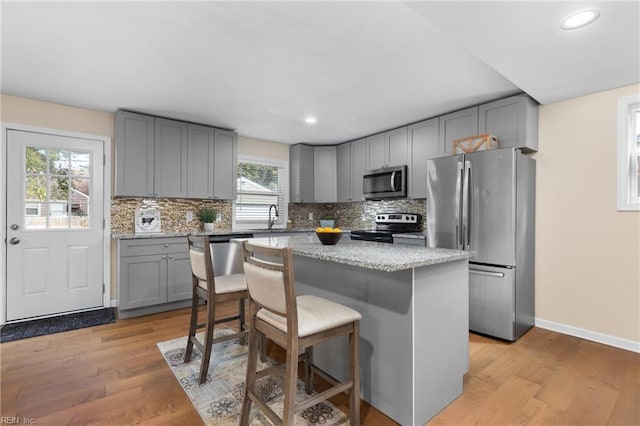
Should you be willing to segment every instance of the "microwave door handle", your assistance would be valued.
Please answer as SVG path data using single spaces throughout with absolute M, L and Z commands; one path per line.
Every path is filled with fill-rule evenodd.
M 393 192 L 397 191 L 395 183 L 396 170 L 391 173 L 391 189 Z

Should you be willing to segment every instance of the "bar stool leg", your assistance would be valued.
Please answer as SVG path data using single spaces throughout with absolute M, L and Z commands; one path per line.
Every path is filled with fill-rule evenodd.
M 353 426 L 360 426 L 360 374 L 359 341 L 359 321 L 355 321 L 353 324 L 353 331 L 349 335 L 349 365 L 350 375 L 353 385 L 350 394 L 349 410 L 350 424 Z
M 293 341 L 290 341 L 287 349 L 284 390 L 284 401 L 282 421 L 282 425 L 293 425 L 296 405 L 297 380 L 298 364 L 298 350 L 297 339 Z
M 187 346 L 184 359 L 184 363 L 188 363 L 191 359 L 193 348 L 193 343 L 192 339 L 196 333 L 198 313 L 199 297 L 196 292 L 194 287 L 192 302 L 191 315 L 190 324 L 188 338 Z
M 204 352 L 200 370 L 199 384 L 205 383 L 212 350 L 212 343 L 215 319 L 215 304 L 210 301 L 207 301 L 207 314 L 204 343 L 203 344 L 204 348 Z
M 258 340 L 258 334 L 254 326 L 253 321 L 254 316 L 252 312 L 249 324 L 249 343 L 247 361 L 247 365 L 245 385 L 245 392 L 241 411 L 240 426 L 247 426 L 249 421 L 251 406 L 252 402 L 250 397 L 250 393 L 253 393 L 256 379 L 257 365 L 258 351 L 260 344 Z

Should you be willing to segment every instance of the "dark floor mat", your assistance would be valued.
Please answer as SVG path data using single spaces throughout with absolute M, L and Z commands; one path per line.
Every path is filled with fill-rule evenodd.
M 76 313 L 47 318 L 39 319 L 17 323 L 7 324 L 0 331 L 0 343 L 8 342 L 32 337 L 50 334 L 82 328 L 106 324 L 115 322 L 115 308 L 105 308 L 103 309 Z

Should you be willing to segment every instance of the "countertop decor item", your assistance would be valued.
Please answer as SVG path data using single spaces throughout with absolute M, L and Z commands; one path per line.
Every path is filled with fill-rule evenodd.
M 214 223 L 217 217 L 217 211 L 210 207 L 201 207 L 198 212 L 198 216 L 201 222 L 203 223 L 205 231 L 214 231 Z
M 318 238 L 323 245 L 335 245 L 340 240 L 342 236 L 342 232 L 320 232 L 316 231 L 316 234 Z
M 325 214 L 320 217 L 320 227 L 328 227 L 332 228 L 335 227 L 335 222 L 337 218 L 334 214 Z
M 161 219 L 160 208 L 158 204 L 155 200 L 143 200 L 139 208 L 135 209 L 135 233 L 149 234 L 150 233 L 161 233 Z

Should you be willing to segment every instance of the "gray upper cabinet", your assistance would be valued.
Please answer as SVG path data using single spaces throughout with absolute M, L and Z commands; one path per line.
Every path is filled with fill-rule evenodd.
M 430 119 L 408 126 L 408 132 L 410 155 L 408 187 L 408 198 L 426 198 L 427 188 L 427 160 L 438 156 L 439 128 L 439 117 Z
M 479 118 L 478 133 L 489 133 L 499 138 L 499 147 L 511 147 L 520 148 L 526 151 L 538 151 L 538 104 L 532 99 L 526 95 L 518 95 L 485 104 L 479 106 L 478 114 Z
M 386 132 L 374 135 L 366 138 L 367 148 L 366 158 L 367 158 L 366 169 L 375 169 L 392 166 L 403 165 L 407 164 L 408 160 L 407 127 L 404 127 Z
M 337 182 L 336 177 L 337 173 L 336 160 L 336 146 L 316 146 L 314 149 L 314 198 L 315 202 L 337 202 Z
M 314 202 L 314 147 L 302 144 L 290 145 L 290 202 Z
M 159 118 L 155 118 L 155 152 L 154 195 L 161 197 L 172 197 L 183 198 L 187 197 L 187 123 Z
M 213 198 L 218 199 L 235 199 L 237 192 L 237 134 L 231 131 L 215 129 L 215 143 L 213 173 L 213 183 L 214 187 Z
M 384 167 L 388 159 L 388 155 L 387 153 L 388 149 L 385 141 L 385 137 L 383 133 L 381 133 L 366 138 L 366 169 L 376 169 Z
M 205 126 L 188 124 L 188 178 L 187 191 L 188 197 L 204 199 L 213 198 L 214 188 L 213 168 L 214 160 L 215 134 L 215 129 Z
M 230 131 L 124 111 L 116 111 L 116 196 L 193 198 L 198 199 L 235 199 L 236 193 L 237 133 Z
M 408 146 L 407 127 L 403 127 L 396 129 L 384 133 L 386 147 L 387 159 L 385 167 L 392 166 L 408 165 L 408 155 L 409 151 Z
M 353 197 L 352 190 L 351 157 L 351 151 L 352 147 L 351 143 L 345 143 L 338 146 L 336 151 L 337 183 L 337 201 L 340 202 L 352 201 Z
M 476 135 L 478 134 L 478 107 L 476 106 L 444 115 L 439 117 L 439 154 L 446 155 L 452 154 L 453 140 Z
M 115 161 L 116 167 L 115 196 L 154 196 L 154 118 L 150 116 L 117 110 L 116 117 L 116 157 Z
M 351 142 L 350 141 L 351 149 L 351 167 L 352 199 L 355 201 L 359 201 L 363 200 L 363 177 L 364 173 L 367 168 L 366 161 L 366 139 L 361 139 Z

